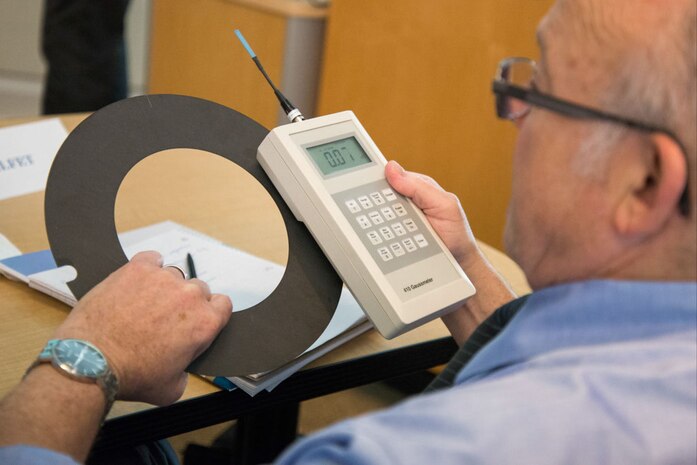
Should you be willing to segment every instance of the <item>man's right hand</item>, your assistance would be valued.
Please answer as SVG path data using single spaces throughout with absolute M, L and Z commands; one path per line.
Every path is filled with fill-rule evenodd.
M 396 191 L 412 200 L 417 207 L 421 209 L 436 232 L 462 267 L 467 272 L 468 265 L 475 260 L 481 260 L 482 256 L 477 246 L 476 241 L 457 196 L 444 190 L 436 181 L 426 175 L 405 171 L 396 161 L 389 161 L 385 169 L 385 174 L 389 183 Z
M 406 171 L 393 160 L 386 165 L 385 173 L 387 180 L 396 191 L 412 200 L 417 207 L 421 209 L 438 235 L 451 252 L 475 287 L 477 293 L 468 299 L 461 308 L 441 318 L 458 344 L 462 345 L 478 325 L 500 306 L 513 299 L 515 295 L 506 283 L 487 260 L 479 248 L 458 199 L 454 194 L 447 192 L 430 177 L 420 174 Z
M 228 296 L 211 293 L 205 282 L 195 279 L 185 281 L 177 268 L 162 268 L 162 256 L 156 252 L 143 252 L 134 256 L 130 262 L 112 274 L 83 297 L 55 333 L 53 338 L 76 338 L 89 341 L 102 350 L 119 380 L 118 399 L 142 401 L 164 406 L 175 401 L 183 394 L 187 379 L 185 371 L 190 362 L 203 352 L 226 324 L 231 316 L 232 304 Z

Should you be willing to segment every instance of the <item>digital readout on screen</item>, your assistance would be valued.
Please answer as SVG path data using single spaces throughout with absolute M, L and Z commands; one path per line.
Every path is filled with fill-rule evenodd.
M 347 138 L 330 142 L 312 147 L 306 147 L 306 150 L 314 162 L 325 176 L 331 175 L 341 171 L 353 168 L 361 165 L 370 163 L 372 161 L 354 136 Z

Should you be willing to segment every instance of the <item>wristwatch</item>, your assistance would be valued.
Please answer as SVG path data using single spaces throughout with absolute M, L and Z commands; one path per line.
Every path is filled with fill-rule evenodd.
M 69 377 L 78 381 L 89 383 L 93 382 L 99 385 L 105 395 L 106 403 L 104 418 L 111 407 L 115 399 L 118 389 L 118 379 L 109 366 L 107 359 L 97 347 L 87 341 L 76 339 L 53 339 L 48 342 L 32 365 L 28 368 L 27 373 L 40 364 L 49 362 L 60 372 Z

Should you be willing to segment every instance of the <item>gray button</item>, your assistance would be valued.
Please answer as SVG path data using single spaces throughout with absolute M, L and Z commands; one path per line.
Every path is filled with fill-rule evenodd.
M 357 202 L 352 199 L 347 201 L 346 200 L 345 204 L 351 213 L 357 213 L 361 211 L 361 209 Z
M 429 245 L 423 234 L 418 234 L 414 236 L 414 240 L 420 248 L 423 248 Z
M 410 218 L 404 220 L 403 223 L 406 228 L 409 232 L 413 232 L 417 230 L 418 230 L 418 228 L 414 221 Z
M 386 220 L 391 221 L 389 220 L 393 220 L 396 216 L 393 210 L 389 207 L 385 207 L 380 210 L 384 216 Z
M 371 227 L 372 225 L 370 221 L 367 216 L 363 215 L 361 215 L 357 217 L 356 216 L 356 220 L 362 229 L 367 229 Z
M 377 245 L 383 242 L 380 236 L 377 232 L 373 230 L 367 233 L 367 236 L 373 245 Z
M 392 207 L 396 214 L 401 217 L 407 215 L 407 212 L 404 206 L 400 203 L 397 203 L 392 205 Z
M 377 225 L 380 224 L 384 223 L 384 221 L 382 217 L 379 212 L 375 211 L 369 213 L 369 217 L 373 224 Z
M 375 205 L 381 205 L 385 203 L 385 201 L 381 194 L 378 192 L 374 192 L 370 194 L 370 198 L 371 198 Z
M 386 247 L 381 247 L 383 248 L 378 249 L 378 253 L 383 260 L 384 261 L 388 261 L 392 259 L 393 259 L 393 255 L 391 253 Z
M 373 207 L 373 205 L 370 199 L 366 196 L 362 196 L 358 198 L 359 205 L 360 204 L 363 209 L 369 209 Z
M 413 252 L 417 250 L 418 248 L 414 242 L 411 238 L 407 238 L 402 241 L 405 247 L 408 252 Z
M 394 254 L 398 257 L 403 255 L 406 253 L 404 249 L 400 243 L 392 243 L 391 245 L 390 243 L 390 248 Z
M 395 237 L 392 231 L 389 227 L 383 227 L 379 229 L 382 236 L 385 240 L 390 240 L 394 238 Z
M 397 236 L 401 236 L 406 235 L 407 232 L 401 223 L 395 223 L 391 225 L 391 226 L 393 230 Z
M 393 190 L 389 188 L 387 188 L 382 190 L 382 193 L 389 202 L 396 200 L 397 198 Z

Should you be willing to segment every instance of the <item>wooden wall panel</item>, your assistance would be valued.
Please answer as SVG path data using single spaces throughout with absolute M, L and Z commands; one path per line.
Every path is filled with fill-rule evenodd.
M 333 0 L 329 18 L 318 108 L 318 115 L 349 109 L 353 110 L 386 156 L 400 161 L 406 168 L 431 175 L 447 189 L 458 195 L 478 238 L 500 248 L 506 206 L 510 192 L 511 160 L 515 131 L 511 124 L 497 120 L 494 115 L 491 83 L 498 61 L 507 56 L 519 55 L 537 57 L 534 36 L 537 23 L 552 4 L 552 0 L 501 0 L 493 1 L 433 0 Z
M 231 107 L 243 113 L 267 127 L 275 127 L 278 116 L 278 104 L 267 84 L 235 36 L 234 29 L 239 26 L 261 60 L 270 77 L 276 82 L 280 83 L 287 20 L 283 15 L 235 3 L 228 0 L 154 0 L 153 7 L 149 89 L 149 93 L 176 93 L 205 98 Z

